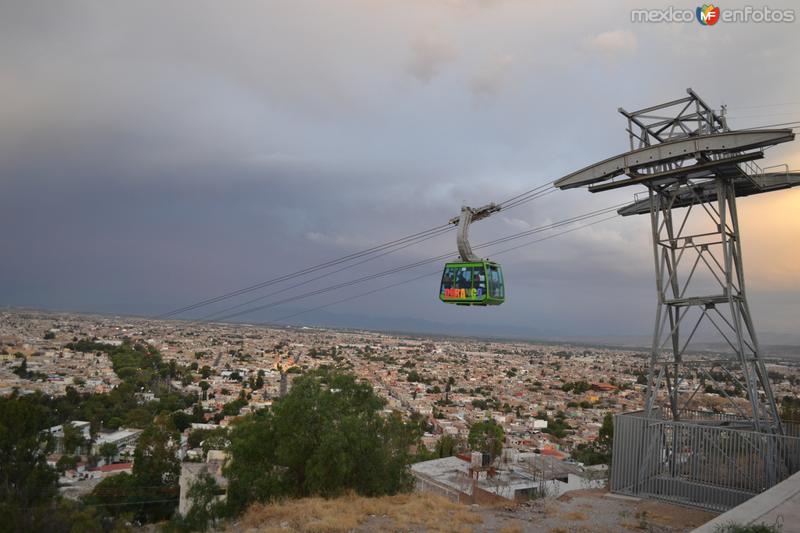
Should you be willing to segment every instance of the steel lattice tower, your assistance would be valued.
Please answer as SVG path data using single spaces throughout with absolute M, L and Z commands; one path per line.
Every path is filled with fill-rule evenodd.
M 737 197 L 763 193 L 800 185 L 800 173 L 766 172 L 755 164 L 767 147 L 795 139 L 791 129 L 730 130 L 723 114 L 718 114 L 689 88 L 684 98 L 632 112 L 618 109 L 626 119 L 631 150 L 565 176 L 554 184 L 563 189 L 585 186 L 594 193 L 630 186 L 645 186 L 646 192 L 620 211 L 620 215 L 648 214 L 650 218 L 657 293 L 657 308 L 650 356 L 645 410 L 641 413 L 641 437 L 634 438 L 619 457 L 634 454 L 636 465 L 615 465 L 619 479 L 628 479 L 622 492 L 667 494 L 692 504 L 687 485 L 720 485 L 713 474 L 699 473 L 727 461 L 734 464 L 747 455 L 760 454 L 764 461 L 758 475 L 737 483 L 735 490 L 756 492 L 775 483 L 794 467 L 786 462 L 785 447 L 749 438 L 750 452 L 720 452 L 715 464 L 710 458 L 718 452 L 701 454 L 695 450 L 719 447 L 701 427 L 733 429 L 780 437 L 784 432 L 761 353 L 745 288 L 740 230 L 736 202 Z M 735 415 L 725 417 L 696 412 L 693 401 L 709 387 L 726 399 Z M 708 342 L 715 342 L 725 348 L 709 351 Z

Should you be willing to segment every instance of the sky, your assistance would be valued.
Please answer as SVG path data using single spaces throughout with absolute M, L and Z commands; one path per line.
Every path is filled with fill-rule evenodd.
M 426 0 L 46 2 L 33 0 L 0 4 L 0 305 L 152 316 L 445 223 L 464 204 L 475 206 L 511 197 L 627 149 L 625 123 L 616 108 L 635 109 L 681 97 L 690 86 L 712 106 L 727 105 L 732 128 L 800 120 L 799 24 L 680 24 L 631 22 L 631 9 L 643 7 L 641 2 L 552 2 L 529 0 Z M 507 282 L 507 303 L 493 309 L 447 306 L 438 301 L 438 275 L 298 316 L 291 323 L 540 337 L 647 337 L 652 329 L 656 295 L 647 218 L 614 219 L 500 256 Z M 799 340 L 796 318 L 800 309 L 800 189 L 739 201 L 748 290 L 757 328 L 775 340 Z M 634 190 L 592 194 L 584 190 L 561 191 L 473 225 L 472 241 L 478 243 L 630 200 Z M 455 250 L 452 233 L 310 283 L 301 290 L 313 290 Z M 270 321 L 436 270 L 431 265 L 240 317 L 253 322 Z M 770 149 L 762 166 L 781 163 L 800 169 L 800 141 Z M 794 8 L 794 4 L 774 2 L 772 8 Z M 725 2 L 724 10 L 747 2 Z M 696 4 L 673 2 L 694 11 Z

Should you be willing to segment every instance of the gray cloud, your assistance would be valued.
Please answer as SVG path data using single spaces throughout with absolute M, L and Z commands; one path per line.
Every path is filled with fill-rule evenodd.
M 423 83 L 427 83 L 440 74 L 445 65 L 451 62 L 456 58 L 457 54 L 453 44 L 437 33 L 429 32 L 424 35 L 418 37 L 411 43 L 410 52 L 407 68 L 410 74 Z
M 214 1 L 112 4 L 91 1 L 62 4 L 26 2 L 2 8 L 0 19 L 0 120 L 0 221 L 3 255 L 0 265 L 0 305 L 30 305 L 153 314 L 443 223 L 465 203 L 476 205 L 507 198 L 626 148 L 624 125 L 614 110 L 620 105 L 633 108 L 673 98 L 691 85 L 713 104 L 728 103 L 732 117 L 737 106 L 793 101 L 799 72 L 788 62 L 800 39 L 793 25 L 713 27 L 629 24 L 629 7 L 583 6 L 584 15 L 559 24 L 560 4 L 521 2 L 416 2 L 412 10 L 403 2 L 241 2 L 234 7 Z M 468 329 L 477 325 L 539 329 L 551 332 L 637 333 L 649 330 L 654 295 L 646 219 L 610 222 L 502 255 L 511 291 L 507 304 L 493 310 L 455 310 L 436 301 L 436 277 L 326 310 L 331 316 L 374 317 L 401 322 L 411 317 Z M 598 195 L 573 191 L 558 193 L 474 226 L 475 243 L 630 199 L 628 191 Z M 455 239 L 441 237 L 309 285 L 319 287 L 453 250 Z M 751 287 L 761 329 L 788 332 L 786 294 L 799 295 L 795 286 L 780 292 L 767 283 Z M 339 293 L 290 305 L 300 310 L 353 294 Z M 774 152 L 776 162 L 800 163 L 796 147 Z M 615 54 L 614 61 L 597 61 L 598 47 Z M 262 316 L 269 319 L 286 313 L 282 307 Z M 747 276 L 767 276 L 756 264 Z M 398 279 L 365 284 L 364 291 Z M 734 126 L 759 123 L 759 119 L 743 119 Z
M 503 55 L 494 57 L 483 65 L 479 71 L 473 76 L 470 82 L 470 87 L 474 94 L 479 97 L 489 97 L 497 95 L 508 81 L 509 71 L 513 68 L 514 60 L 511 55 Z
M 615 30 L 601 33 L 589 37 L 583 42 L 587 50 L 608 56 L 614 56 L 624 54 L 631 54 L 636 51 L 638 44 L 635 34 L 630 30 Z

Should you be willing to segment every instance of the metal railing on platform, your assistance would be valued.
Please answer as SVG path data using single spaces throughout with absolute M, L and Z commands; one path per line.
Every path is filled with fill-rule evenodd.
M 661 418 L 660 412 L 654 410 L 648 418 L 643 411 L 615 415 L 613 453 L 610 484 L 613 492 L 640 497 L 648 497 L 716 511 L 725 511 L 770 488 L 800 470 L 800 437 L 800 429 L 794 424 L 786 424 L 787 436 L 754 431 L 750 429 L 740 429 L 735 416 L 696 412 L 686 412 L 686 420 L 676 421 Z

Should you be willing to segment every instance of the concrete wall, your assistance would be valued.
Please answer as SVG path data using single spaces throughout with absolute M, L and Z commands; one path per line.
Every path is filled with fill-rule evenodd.
M 461 503 L 469 503 L 465 501 L 470 499 L 469 495 L 440 483 L 438 483 L 431 479 L 415 473 L 415 492 L 424 493 L 430 493 L 437 494 L 454 502 Z

